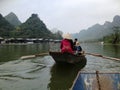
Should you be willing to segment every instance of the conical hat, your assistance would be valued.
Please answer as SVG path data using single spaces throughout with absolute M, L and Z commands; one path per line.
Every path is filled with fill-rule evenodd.
M 67 34 L 63 34 L 63 38 L 66 39 L 72 39 L 70 34 L 68 32 Z

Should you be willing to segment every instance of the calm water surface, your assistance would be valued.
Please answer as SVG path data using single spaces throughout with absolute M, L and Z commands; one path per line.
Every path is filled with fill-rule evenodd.
M 55 63 L 51 56 L 48 55 L 30 59 L 25 60 L 21 60 L 20 57 L 24 55 L 28 55 L 40 53 L 47 52 L 50 50 L 59 51 L 59 44 L 57 43 L 42 43 L 40 44 L 19 45 L 0 45 L 0 90 L 67 90 L 71 87 L 76 76 L 78 72 L 78 71 L 85 72 L 94 72 L 97 70 L 101 72 L 120 72 L 120 61 L 116 61 L 93 56 L 89 55 L 86 55 L 87 60 L 87 64 L 84 68 L 80 67 L 66 66 L 68 67 L 59 65 L 55 64 Z M 87 52 L 94 53 L 98 53 L 103 55 L 113 57 L 120 58 L 120 45 L 105 45 L 89 43 L 83 43 L 85 44 L 81 44 L 82 48 Z

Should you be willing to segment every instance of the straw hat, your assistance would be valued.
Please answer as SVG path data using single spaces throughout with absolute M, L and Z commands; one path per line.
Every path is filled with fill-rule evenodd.
M 70 34 L 68 32 L 67 34 L 63 34 L 63 38 L 66 39 L 72 39 Z

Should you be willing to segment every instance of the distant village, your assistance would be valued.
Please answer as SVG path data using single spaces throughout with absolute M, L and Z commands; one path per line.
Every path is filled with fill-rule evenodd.
M 0 38 L 0 44 L 18 44 L 16 43 L 23 44 L 30 44 L 37 43 L 50 42 L 58 43 L 62 40 L 58 39 L 52 39 L 38 38 L 11 38 L 5 39 L 1 37 Z

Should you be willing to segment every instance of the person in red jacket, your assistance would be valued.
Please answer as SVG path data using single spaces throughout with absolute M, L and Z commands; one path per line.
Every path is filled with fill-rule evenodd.
M 61 42 L 60 49 L 61 47 L 61 52 L 64 53 L 65 52 L 74 54 L 72 53 L 74 53 L 73 46 L 74 48 L 73 43 L 73 42 L 70 34 L 68 33 L 63 35 L 63 40 Z

